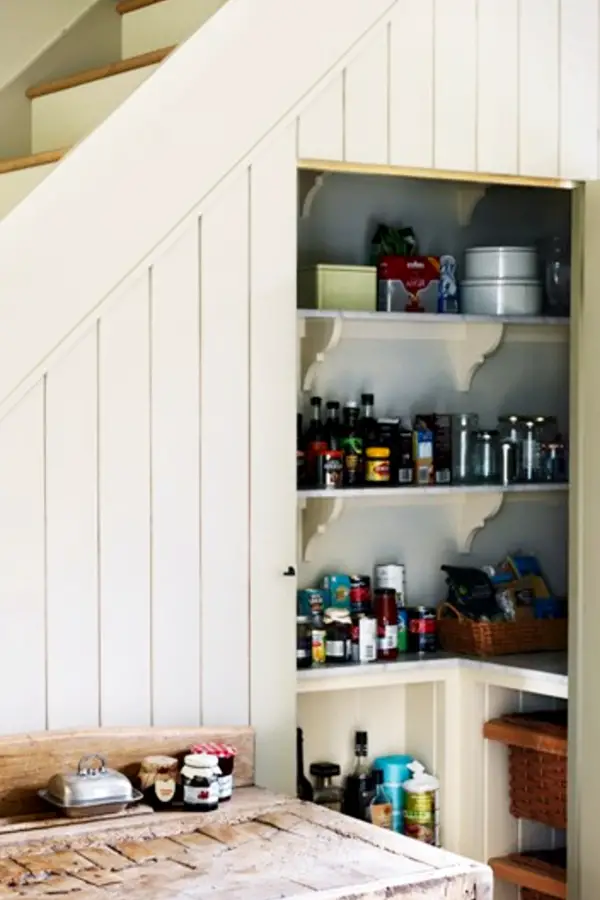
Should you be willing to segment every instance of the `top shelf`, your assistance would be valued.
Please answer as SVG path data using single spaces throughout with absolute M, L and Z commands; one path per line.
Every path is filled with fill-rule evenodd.
M 311 390 L 319 367 L 342 340 L 434 340 L 447 342 L 454 374 L 456 389 L 466 392 L 470 387 L 474 374 L 487 358 L 495 352 L 502 342 L 541 343 L 566 343 L 569 338 L 569 319 L 556 317 L 511 317 L 417 313 L 299 309 L 297 313 L 299 335 L 301 339 L 302 381 L 304 391 Z

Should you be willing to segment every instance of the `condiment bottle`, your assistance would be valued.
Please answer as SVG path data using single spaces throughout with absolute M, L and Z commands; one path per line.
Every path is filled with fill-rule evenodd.
M 181 775 L 183 790 L 183 803 L 185 809 L 195 812 L 205 812 L 217 810 L 219 803 L 219 777 L 220 771 L 217 757 L 209 754 L 187 754 L 184 759 L 184 765 L 181 771 Z
M 379 769 L 373 769 L 373 776 L 375 787 L 375 792 L 369 807 L 369 818 L 371 823 L 380 827 L 390 829 L 392 828 L 392 819 L 393 807 L 391 799 L 383 785 L 384 777 L 383 771 Z
M 356 731 L 355 736 L 355 763 L 353 771 L 346 778 L 342 803 L 342 812 L 355 818 L 367 821 L 369 808 L 373 795 L 373 776 L 367 761 L 368 751 L 368 740 L 366 731 Z
M 344 486 L 353 487 L 361 484 L 363 480 L 363 442 L 358 423 L 359 410 L 356 402 L 350 401 L 345 404 L 343 416 L 343 423 L 341 448 L 344 453 L 344 461 L 343 480 Z
M 313 801 L 313 788 L 311 783 L 304 773 L 304 745 L 303 730 L 297 726 L 296 768 L 297 766 L 296 779 L 296 791 L 298 799 L 309 802 Z
M 325 431 L 322 423 L 321 410 L 322 401 L 321 397 L 313 396 L 310 401 L 311 407 L 311 419 L 305 434 L 305 458 L 304 462 L 305 470 L 305 480 L 308 485 L 313 485 L 317 484 L 317 456 L 328 449 L 326 439 Z
M 144 801 L 158 811 L 170 808 L 174 802 L 177 788 L 179 765 L 177 758 L 166 756 L 156 755 L 145 757 L 141 763 L 138 778 L 141 790 L 144 796 Z
M 315 779 L 315 783 L 313 795 L 313 802 L 338 812 L 341 810 L 342 800 L 342 791 L 341 787 L 332 783 L 332 779 L 340 775 L 341 770 L 339 764 L 328 762 L 316 762 L 310 764 L 310 774 Z
M 386 661 L 396 660 L 398 654 L 397 641 L 398 624 L 396 601 L 396 592 L 392 589 L 377 589 L 375 593 L 375 611 L 377 619 L 378 649 L 378 659 Z

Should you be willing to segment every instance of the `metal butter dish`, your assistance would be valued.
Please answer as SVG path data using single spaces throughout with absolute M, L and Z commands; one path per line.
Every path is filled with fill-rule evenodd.
M 64 774 L 56 774 L 49 781 L 46 789 L 38 791 L 40 797 L 69 817 L 83 817 L 92 815 L 96 816 L 121 812 L 130 804 L 142 799 L 142 793 L 134 789 L 128 778 L 123 774 L 107 767 L 104 759 L 99 754 L 80 758 L 77 772 Z M 100 764 L 93 766 L 93 761 Z

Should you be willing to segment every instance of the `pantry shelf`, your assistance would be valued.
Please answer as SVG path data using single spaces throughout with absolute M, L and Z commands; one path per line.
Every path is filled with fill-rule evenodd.
M 314 541 L 325 534 L 330 525 L 340 517 L 347 502 L 378 506 L 432 503 L 437 505 L 448 503 L 456 505 L 456 530 L 457 542 L 460 552 L 469 552 L 474 538 L 478 531 L 499 512 L 505 501 L 545 500 L 556 499 L 559 503 L 568 490 L 568 484 L 559 483 L 510 485 L 505 487 L 489 485 L 368 488 L 352 488 L 336 490 L 308 489 L 298 491 L 298 503 L 302 514 L 301 533 L 301 549 L 303 561 L 311 561 Z
M 303 390 L 310 391 L 314 383 L 319 367 L 342 340 L 427 340 L 446 341 L 449 345 L 456 389 L 462 391 L 469 389 L 475 373 L 488 357 L 494 353 L 503 342 L 562 343 L 569 340 L 569 319 L 553 317 L 504 317 L 353 311 L 311 310 L 298 310 L 298 329 L 301 340 L 301 375 Z

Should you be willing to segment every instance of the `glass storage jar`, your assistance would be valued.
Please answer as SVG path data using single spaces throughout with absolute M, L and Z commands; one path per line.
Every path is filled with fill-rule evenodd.
M 540 480 L 540 443 L 539 439 L 541 423 L 538 423 L 536 417 L 525 417 L 522 421 L 522 429 L 520 442 L 519 461 L 519 481 L 527 483 L 532 483 Z
M 500 482 L 499 449 L 499 434 L 497 430 L 480 430 L 475 433 L 473 455 L 473 473 L 475 482 L 483 484 L 495 484 Z
M 183 796 L 184 809 L 195 812 L 205 812 L 217 810 L 219 803 L 219 778 L 220 770 L 217 757 L 209 754 L 189 754 L 184 757 L 184 765 L 181 771 L 181 776 Z
M 455 414 L 452 419 L 452 481 L 457 484 L 467 484 L 473 481 L 473 457 L 474 435 L 478 427 L 478 415 L 471 413 Z

